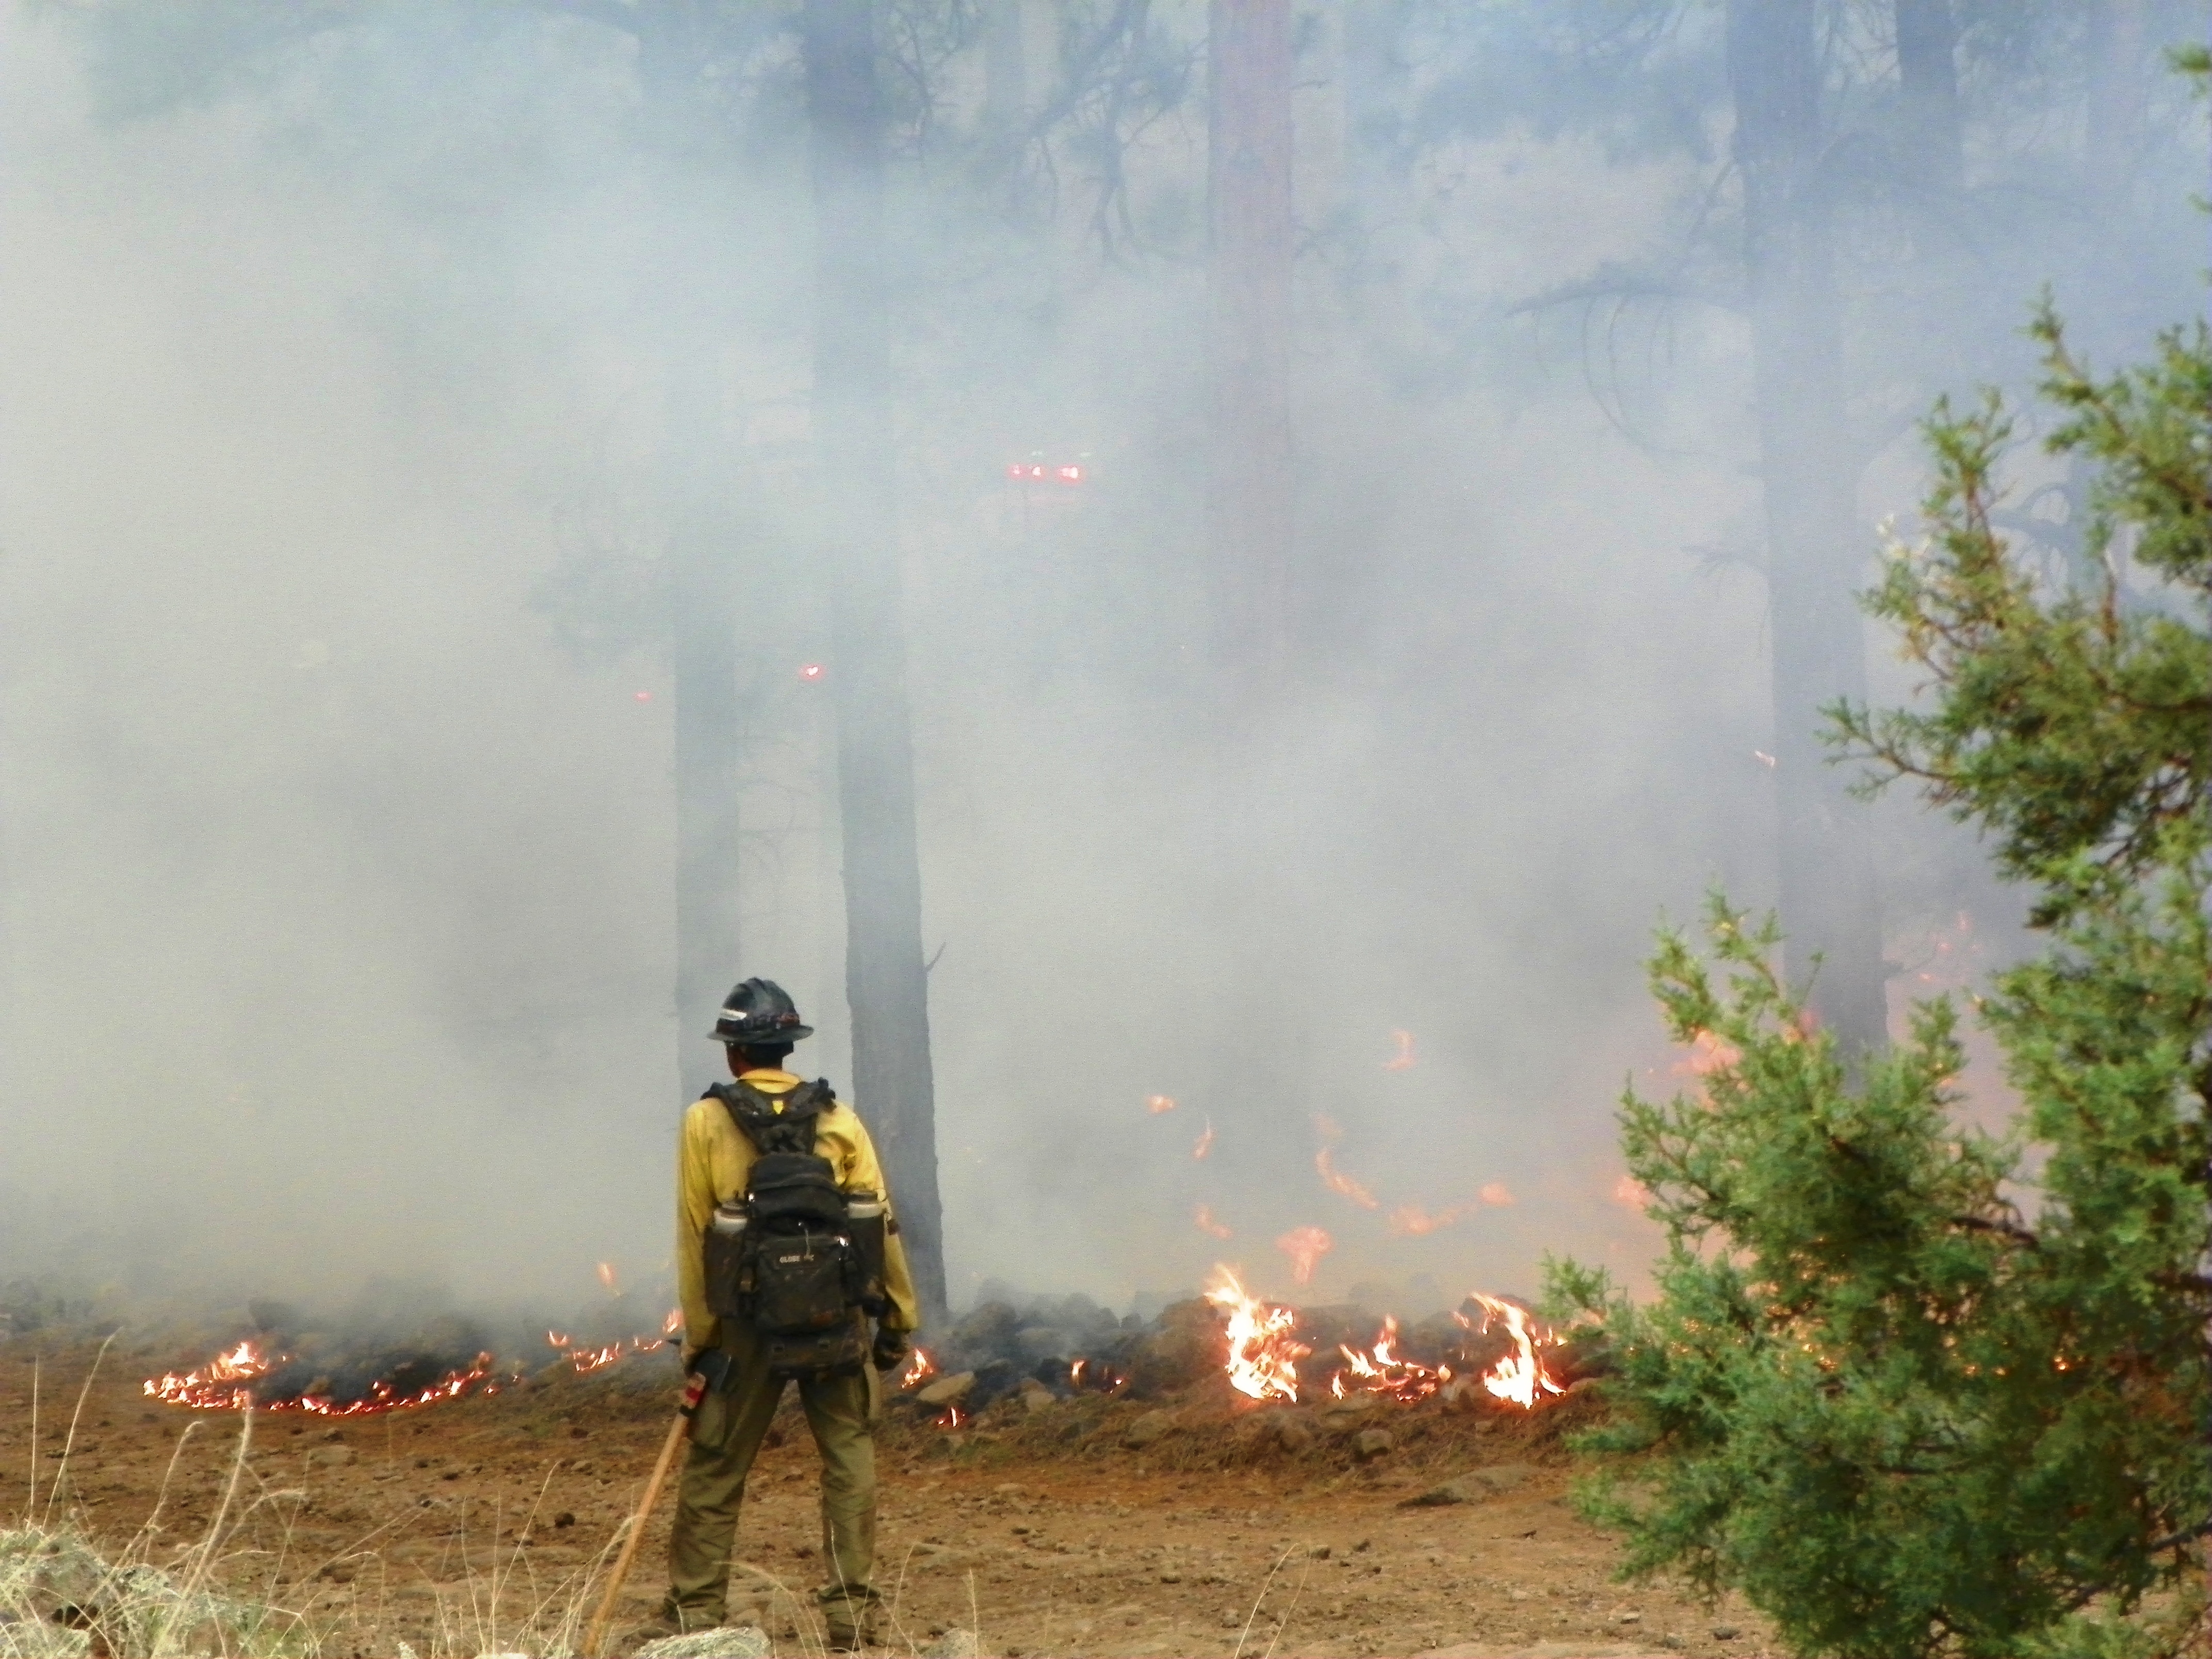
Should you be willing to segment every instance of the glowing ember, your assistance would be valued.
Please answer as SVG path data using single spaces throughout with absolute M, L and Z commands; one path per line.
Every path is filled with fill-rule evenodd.
M 619 1293 L 619 1288 L 616 1273 L 611 1262 L 601 1261 L 597 1264 L 596 1272 L 599 1280 L 610 1292 Z
M 662 1331 L 664 1336 L 672 1336 L 681 1329 L 684 1322 L 683 1312 L 680 1305 L 671 1309 L 663 1322 Z
M 1455 1224 L 1473 1206 L 1457 1206 L 1431 1214 L 1418 1205 L 1407 1205 L 1393 1211 L 1388 1219 L 1389 1229 L 1393 1234 L 1422 1236 Z
M 1294 1229 L 1278 1238 L 1274 1245 L 1291 1257 L 1294 1283 L 1310 1284 L 1314 1268 L 1320 1257 L 1332 1249 L 1334 1241 L 1327 1231 L 1316 1226 L 1308 1225 Z
M 1353 1392 L 1370 1392 L 1408 1403 L 1428 1396 L 1450 1380 L 1452 1373 L 1448 1365 L 1432 1370 L 1395 1353 L 1399 1328 L 1395 1316 L 1387 1316 L 1371 1351 L 1364 1352 L 1341 1345 L 1339 1350 L 1348 1362 L 1349 1370 L 1335 1372 L 1331 1377 L 1331 1393 L 1340 1399 Z
M 934 1420 L 935 1426 L 948 1430 L 959 1428 L 966 1420 L 957 1404 L 948 1404 L 944 1414 Z
M 1457 1311 L 1453 1316 L 1465 1328 L 1487 1332 L 1494 1322 L 1501 1322 L 1516 1347 L 1480 1378 L 1485 1389 L 1493 1395 L 1533 1410 L 1540 1396 L 1564 1395 L 1566 1389 L 1546 1370 L 1537 1351 L 1540 1342 L 1549 1345 L 1557 1339 L 1532 1337 L 1526 1312 L 1516 1305 L 1478 1292 L 1470 1292 L 1468 1298 L 1480 1304 L 1484 1313 L 1479 1324 Z
M 1174 1097 L 1163 1094 L 1154 1094 L 1146 1097 L 1147 1112 L 1155 1115 L 1176 1110 L 1178 1103 Z
M 488 1395 L 497 1392 L 491 1354 L 481 1352 L 469 1368 L 450 1371 L 425 1387 L 403 1394 L 392 1382 L 379 1379 L 362 1399 L 342 1403 L 314 1394 L 264 1402 L 256 1401 L 252 1382 L 289 1362 L 290 1355 L 264 1356 L 250 1339 L 192 1372 L 145 1380 L 143 1393 L 160 1401 L 200 1410 L 266 1410 L 333 1418 L 357 1417 L 415 1407 L 472 1395 Z
M 1208 1206 L 1201 1204 L 1195 1208 L 1194 1223 L 1200 1231 L 1217 1238 L 1228 1238 L 1233 1235 L 1231 1229 L 1215 1220 Z
M 1393 1071 L 1408 1069 L 1415 1064 L 1413 1033 L 1404 1030 L 1394 1030 L 1391 1034 L 1396 1047 L 1396 1052 L 1393 1058 L 1383 1063 L 1383 1069 Z
M 1702 1077 L 1732 1069 L 1741 1059 L 1741 1050 L 1709 1030 L 1699 1029 L 1693 1033 L 1690 1054 L 1673 1068 L 1676 1075 L 1688 1074 Z
M 1352 1177 L 1336 1170 L 1334 1165 L 1331 1148 L 1324 1146 L 1316 1152 L 1315 1162 L 1317 1171 L 1330 1188 L 1364 1208 L 1375 1209 L 1378 1207 L 1377 1200 L 1367 1188 Z
M 1232 1387 L 1256 1401 L 1277 1399 L 1295 1403 L 1297 1396 L 1296 1361 L 1311 1352 L 1291 1338 L 1296 1312 L 1288 1307 L 1262 1304 L 1248 1296 L 1230 1268 L 1217 1265 L 1215 1282 L 1206 1291 L 1206 1298 L 1228 1315 L 1226 1374 Z
M 1194 1160 L 1202 1160 L 1208 1155 L 1214 1139 L 1214 1132 L 1208 1118 L 1201 1134 L 1194 1145 L 1192 1155 Z
M 649 702 L 652 699 L 652 693 L 648 690 L 638 690 L 635 695 L 635 700 L 640 702 Z

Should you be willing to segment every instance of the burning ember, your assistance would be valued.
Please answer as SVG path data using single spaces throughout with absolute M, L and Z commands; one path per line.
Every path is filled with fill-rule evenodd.
M 1448 1365 L 1432 1370 L 1411 1360 L 1400 1358 L 1393 1351 L 1399 1334 L 1395 1316 L 1387 1316 L 1371 1352 L 1364 1352 L 1340 1345 L 1339 1350 L 1348 1362 L 1351 1370 L 1336 1372 L 1331 1377 L 1331 1394 L 1340 1400 L 1354 1392 L 1368 1392 L 1408 1402 L 1428 1396 L 1450 1380 L 1453 1374 Z M 1349 1389 L 1345 1383 L 1347 1374 L 1353 1379 Z
M 1194 1161 L 1201 1161 L 1208 1155 L 1214 1139 L 1214 1131 L 1209 1118 L 1206 1122 L 1201 1134 L 1195 1143 L 1192 1155 Z
M 1178 1103 L 1174 1097 L 1163 1094 L 1155 1094 L 1147 1097 L 1146 1104 L 1148 1113 L 1152 1115 L 1160 1115 L 1176 1110 Z
M 264 1356 L 250 1338 L 195 1370 L 184 1375 L 168 1374 L 143 1382 L 143 1394 L 160 1401 L 200 1410 L 245 1410 L 290 1411 L 331 1418 L 356 1417 L 425 1406 L 472 1395 L 489 1395 L 498 1391 L 490 1353 L 479 1353 L 471 1367 L 448 1371 L 420 1389 L 389 1379 L 377 1379 L 362 1398 L 343 1403 L 312 1393 L 263 1402 L 256 1400 L 253 1383 L 292 1361 L 289 1355 Z
M 1302 1285 L 1310 1283 L 1315 1266 L 1321 1256 L 1332 1249 L 1334 1241 L 1326 1230 L 1308 1224 L 1293 1230 L 1277 1238 L 1274 1245 L 1291 1258 L 1293 1282 Z
M 909 1389 L 919 1386 L 938 1370 L 935 1362 L 927 1351 L 918 1346 L 914 1349 L 898 1378 L 897 1386 L 902 1389 Z
M 1315 1162 L 1317 1171 L 1330 1188 L 1364 1208 L 1374 1209 L 1378 1207 L 1378 1201 L 1370 1189 L 1352 1177 L 1336 1170 L 1334 1165 L 1332 1149 L 1324 1146 L 1316 1153 Z
M 1290 1337 L 1297 1316 L 1289 1307 L 1262 1304 L 1249 1297 L 1227 1267 L 1216 1267 L 1217 1280 L 1206 1292 L 1206 1298 L 1228 1315 L 1228 1351 L 1226 1368 L 1231 1387 L 1255 1400 L 1279 1399 L 1294 1403 L 1297 1397 L 1296 1361 L 1311 1351 Z
M 1481 1378 L 1484 1387 L 1495 1396 L 1532 1410 L 1540 1396 L 1563 1395 L 1566 1389 L 1545 1369 L 1537 1350 L 1540 1341 L 1549 1346 L 1556 1338 L 1536 1339 L 1530 1334 L 1527 1315 L 1522 1308 L 1479 1292 L 1470 1292 L 1470 1299 L 1481 1304 L 1484 1315 L 1479 1324 L 1456 1311 L 1453 1316 L 1465 1328 L 1486 1332 L 1495 1320 L 1502 1322 L 1516 1348 Z

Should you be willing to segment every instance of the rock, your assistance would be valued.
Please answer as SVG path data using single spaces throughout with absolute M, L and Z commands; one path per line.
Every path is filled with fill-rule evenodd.
M 1711 1633 L 1713 1639 L 1719 1641 L 1728 1641 L 1735 1639 L 1740 1633 L 1736 1626 L 1726 1625 L 1717 1625 L 1711 1628 Z
M 1389 1431 L 1378 1427 L 1360 1431 L 1352 1439 L 1352 1453 L 1358 1461 L 1365 1462 L 1387 1455 L 1395 1449 L 1395 1438 Z
M 1058 1403 L 1056 1396 L 1048 1388 L 1033 1379 L 1026 1379 L 1018 1391 L 1022 1402 L 1028 1412 L 1033 1414 L 1049 1409 Z
M 0 1651 L 23 1659 L 82 1659 L 91 1652 L 91 1632 L 33 1621 L 0 1624 Z
M 981 1659 L 982 1649 L 977 1632 L 965 1628 L 955 1627 L 945 1632 L 921 1650 L 921 1659 Z
M 1156 1410 L 1146 1413 L 1135 1419 L 1123 1433 L 1121 1443 L 1126 1449 L 1139 1449 L 1148 1447 L 1158 1442 L 1175 1426 L 1175 1417 L 1172 1412 Z
M 343 1466 L 353 1462 L 356 1457 L 354 1449 L 343 1444 L 327 1444 L 311 1449 L 306 1455 L 305 1462 L 313 1466 Z
M 1071 1357 L 1075 1343 L 1071 1334 L 1054 1326 L 1031 1325 L 1024 1327 L 1016 1334 L 1016 1346 L 1022 1358 L 1031 1364 L 1048 1359 L 1066 1359 Z
M 966 1359 L 1006 1356 L 1016 1352 L 1018 1335 L 1024 1322 L 1014 1308 L 1003 1301 L 985 1301 L 957 1322 L 943 1337 L 943 1348 Z
M 16 1593 L 7 1599 L 21 1604 L 35 1619 L 75 1624 L 96 1607 L 111 1589 L 112 1575 L 104 1561 L 88 1548 L 66 1538 L 50 1535 L 24 1553 L 28 1562 L 0 1559 L 0 1568 L 13 1583 L 7 1587 Z M 27 1541 L 36 1535 L 27 1531 L 14 1534 L 14 1540 Z M 4 1650 L 4 1638 L 0 1638 L 0 1650 Z
M 963 1371 L 938 1378 L 915 1392 L 912 1397 L 921 1405 L 936 1407 L 950 1405 L 965 1398 L 974 1387 L 975 1377 L 975 1371 Z
M 1306 1451 L 1314 1443 L 1316 1437 L 1313 1429 L 1296 1416 L 1284 1413 L 1276 1416 L 1270 1426 L 1271 1438 L 1285 1453 L 1294 1455 Z
M 1523 1484 L 1533 1471 L 1528 1465 L 1507 1465 L 1475 1470 L 1401 1502 L 1400 1507 L 1433 1507 L 1482 1502 Z
M 1615 1618 L 1615 1622 L 1623 1625 L 1630 1625 L 1640 1623 L 1642 1616 L 1639 1610 L 1627 1610 L 1618 1613 Z
M 667 1637 L 651 1642 L 635 1650 L 640 1659 L 769 1659 L 773 1647 L 766 1632 L 753 1626 L 724 1626 Z
M 1133 1345 L 1126 1365 L 1133 1393 L 1147 1398 L 1187 1387 L 1221 1372 L 1226 1352 L 1222 1317 L 1212 1304 L 1199 1297 L 1172 1304 L 1161 1311 L 1155 1328 Z

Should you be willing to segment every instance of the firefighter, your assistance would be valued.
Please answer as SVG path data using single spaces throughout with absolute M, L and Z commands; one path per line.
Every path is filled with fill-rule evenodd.
M 872 1585 L 876 1496 L 871 1401 L 878 1385 L 866 1369 L 889 1373 L 904 1364 L 919 1306 L 875 1147 L 851 1104 L 821 1095 L 811 1146 L 845 1194 L 877 1194 L 885 1201 L 878 1313 L 872 1341 L 861 1323 L 850 1329 L 852 1359 L 827 1370 L 793 1376 L 770 1363 L 771 1343 L 739 1316 L 717 1316 L 709 1301 L 707 1230 L 749 1194 L 758 1152 L 723 1099 L 725 1084 L 690 1106 L 683 1121 L 678 1157 L 677 1258 L 686 1370 L 701 1370 L 712 1382 L 695 1419 L 670 1544 L 670 1584 L 659 1621 L 670 1633 L 723 1624 L 731 1563 L 748 1474 L 789 1380 L 793 1380 L 822 1462 L 823 1553 L 828 1579 L 817 1594 L 830 1647 L 852 1651 L 870 1638 L 878 1598 Z M 787 994 L 774 981 L 750 978 L 732 989 L 714 1028 L 743 1099 L 802 1111 L 809 1086 L 782 1066 L 795 1042 L 811 1035 Z

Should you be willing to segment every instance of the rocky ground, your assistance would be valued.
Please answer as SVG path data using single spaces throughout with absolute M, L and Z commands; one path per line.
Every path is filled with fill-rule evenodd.
M 1703 1607 L 1677 1592 L 1611 1583 L 1619 1548 L 1571 1511 L 1561 1431 L 1601 1409 L 1589 1393 L 1528 1413 L 1468 1393 L 1451 1405 L 1376 1401 L 1325 1409 L 1252 1407 L 1210 1376 L 1142 1400 L 1006 1386 L 956 1431 L 908 1399 L 887 1407 L 881 1433 L 881 1585 L 895 1615 L 885 1650 L 920 1654 L 969 1629 L 993 1655 L 1738 1655 L 1762 1651 L 1763 1626 L 1741 1607 Z M 587 1378 L 550 1370 L 499 1395 L 335 1424 L 289 1413 L 256 1413 L 241 1466 L 241 1416 L 152 1405 L 139 1379 L 205 1355 L 126 1332 L 106 1352 L 64 1459 L 66 1425 L 98 1346 L 81 1332 L 43 1331 L 0 1344 L 0 1473 L 36 1515 L 73 1520 L 106 1554 L 161 1565 L 190 1561 L 230 1489 L 229 1520 L 210 1582 L 306 1615 L 322 1654 L 467 1654 L 570 1650 L 619 1522 L 636 1498 L 667 1424 L 674 1367 L 665 1354 L 640 1356 Z M 814 1455 L 802 1420 L 789 1400 L 753 1480 L 732 1614 L 762 1625 L 786 1653 L 819 1646 L 807 1595 L 818 1575 Z M 616 1627 L 634 1628 L 658 1599 L 670 1504 L 662 1503 Z

